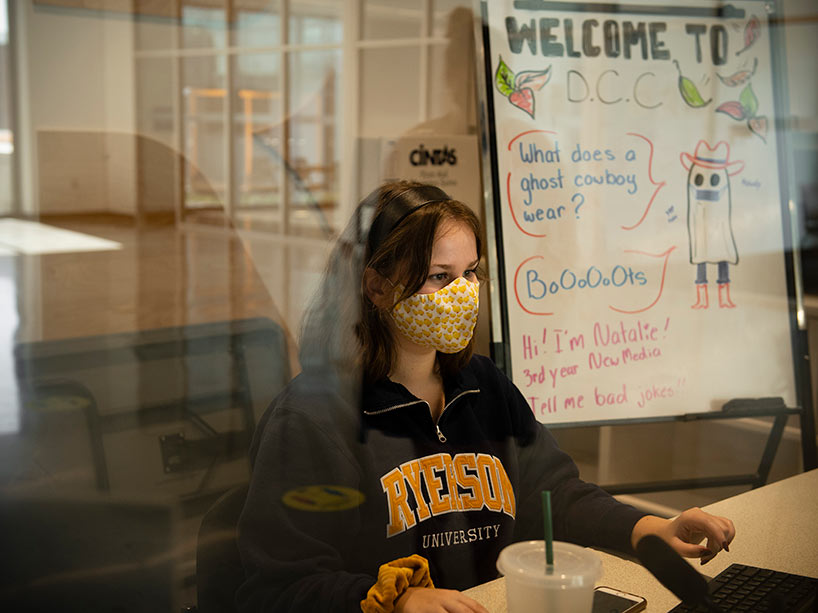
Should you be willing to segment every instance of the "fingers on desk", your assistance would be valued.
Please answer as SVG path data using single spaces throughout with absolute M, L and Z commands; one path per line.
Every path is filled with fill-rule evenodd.
M 701 563 L 703 565 L 713 559 L 719 551 L 724 550 L 729 552 L 729 545 L 735 536 L 735 528 L 733 523 L 730 519 L 718 516 L 710 516 L 711 530 L 707 531 L 707 545 L 708 553 L 702 556 Z
M 467 596 L 456 590 L 425 588 L 410 588 L 396 603 L 396 612 L 401 613 L 489 613 L 483 606 Z
M 677 547 L 680 552 L 690 557 L 701 557 L 703 565 L 723 549 L 729 551 L 729 544 L 735 536 L 735 528 L 733 522 L 728 518 L 712 515 L 697 508 L 692 508 L 682 513 L 675 521 L 676 532 L 675 537 L 684 543 Z M 706 546 L 699 544 L 706 538 Z

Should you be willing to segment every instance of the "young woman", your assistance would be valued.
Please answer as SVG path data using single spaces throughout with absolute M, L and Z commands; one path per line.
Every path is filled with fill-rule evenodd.
M 503 547 L 518 540 L 542 538 L 541 491 L 552 491 L 555 539 L 629 552 L 644 534 L 658 534 L 683 555 L 709 560 L 732 540 L 735 532 L 731 521 L 691 508 L 673 521 L 643 514 L 579 478 L 577 468 L 533 415 L 521 393 L 487 358 L 472 355 L 472 335 L 477 315 L 481 235 L 479 222 L 470 209 L 433 186 L 402 182 L 383 185 L 362 202 L 332 255 L 322 286 L 306 320 L 301 351 L 303 372 L 275 400 L 259 426 L 251 453 L 255 463 L 248 498 L 239 525 L 239 546 L 248 579 L 236 595 L 242 611 L 486 611 L 459 591 L 497 577 L 496 558 Z

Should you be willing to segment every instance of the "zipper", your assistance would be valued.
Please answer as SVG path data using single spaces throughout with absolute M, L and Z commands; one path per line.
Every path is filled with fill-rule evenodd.
M 424 403 L 428 405 L 429 404 L 422 400 L 417 400 L 406 403 L 396 405 L 375 411 L 369 411 L 363 410 L 364 414 L 371 416 L 378 415 L 395 410 L 420 403 Z
M 461 397 L 468 394 L 474 393 L 478 393 L 481 391 L 478 389 L 472 389 L 470 390 L 465 390 L 461 392 L 446 404 L 441 412 L 441 416 L 449 406 Z
M 438 438 L 441 443 L 446 443 L 447 439 L 440 429 L 439 426 L 439 422 L 446 410 L 457 400 L 461 397 L 468 394 L 473 393 L 479 393 L 480 389 L 474 389 L 472 390 L 465 390 L 461 392 L 448 402 L 444 406 L 435 424 L 436 432 Z
M 465 395 L 475 393 L 479 393 L 480 389 L 473 389 L 471 390 L 465 390 L 456 395 L 455 397 L 445 404 L 435 424 L 435 432 L 438 439 L 441 443 L 447 443 L 447 438 L 440 429 L 438 423 L 443 414 L 456 400 Z M 375 411 L 363 411 L 367 415 L 378 415 L 395 410 L 420 403 L 426 404 L 431 414 L 431 408 L 428 402 L 420 400 L 410 402 L 392 406 L 387 408 Z

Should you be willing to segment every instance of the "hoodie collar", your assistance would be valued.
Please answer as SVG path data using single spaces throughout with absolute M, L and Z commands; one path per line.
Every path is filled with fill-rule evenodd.
M 368 414 L 376 413 L 426 402 L 414 396 L 405 386 L 386 377 L 374 383 L 363 387 L 362 394 L 362 410 Z M 465 392 L 480 392 L 477 379 L 468 367 L 462 368 L 456 376 L 444 380 L 444 391 L 448 403 Z

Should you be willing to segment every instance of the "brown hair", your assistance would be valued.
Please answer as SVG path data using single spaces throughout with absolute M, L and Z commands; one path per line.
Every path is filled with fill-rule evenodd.
M 430 202 L 416 209 L 404 218 L 377 245 L 368 245 L 365 254 L 365 268 L 372 268 L 386 278 L 398 277 L 405 288 L 396 303 L 416 293 L 423 285 L 428 274 L 436 233 L 442 222 L 449 220 L 464 223 L 474 232 L 478 260 L 481 256 L 481 238 L 480 222 L 472 210 L 460 201 L 448 199 Z M 360 318 L 356 331 L 360 343 L 364 381 L 373 381 L 386 377 L 393 367 L 396 356 L 395 342 L 389 311 L 378 307 L 367 297 L 362 280 Z M 414 191 L 428 187 L 417 182 L 401 181 L 383 184 L 362 202 L 358 209 L 359 220 L 362 207 L 374 205 L 373 220 L 388 206 L 402 205 L 406 206 L 417 200 Z M 454 375 L 467 364 L 473 354 L 473 338 L 464 349 L 454 354 L 437 353 L 437 363 L 442 377 Z

